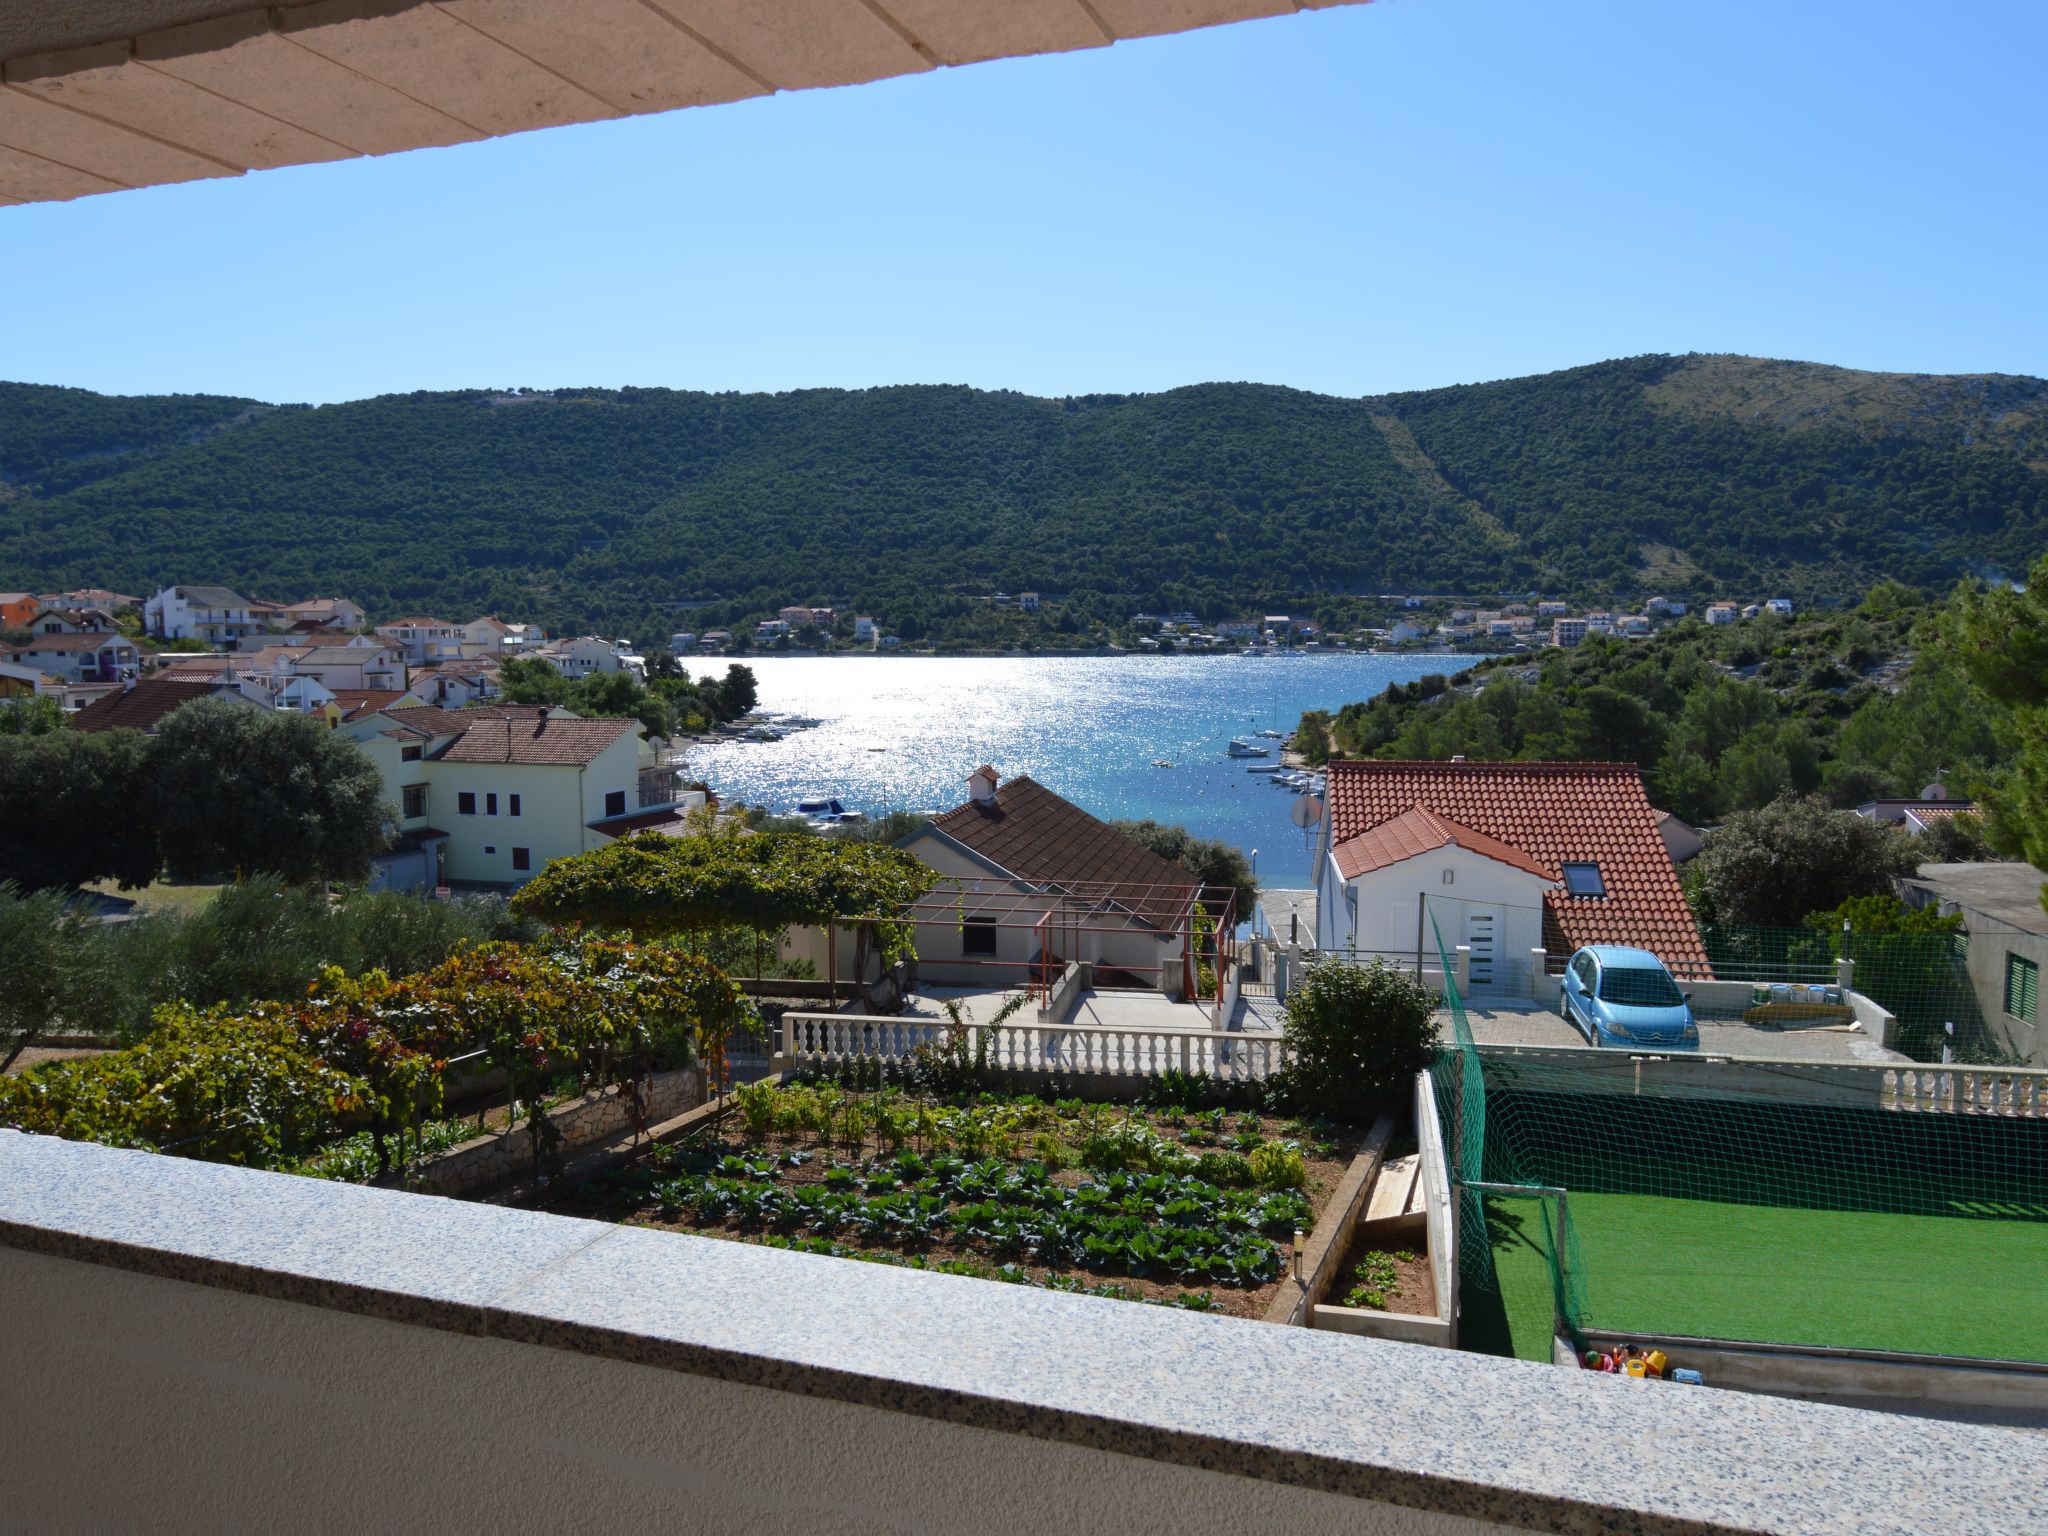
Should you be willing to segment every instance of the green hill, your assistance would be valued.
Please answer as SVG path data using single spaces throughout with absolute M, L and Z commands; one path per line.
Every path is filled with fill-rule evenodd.
M 1786 620 L 1767 617 L 1720 628 L 1689 618 L 1638 642 L 1594 637 L 1574 649 L 1492 658 L 1450 677 L 1434 676 L 1304 718 L 1303 740 L 1324 736 L 1339 755 L 1399 759 L 1622 760 L 1639 764 L 1654 802 L 1697 824 L 1766 805 L 1786 794 L 1820 793 L 1841 807 L 1884 795 L 1913 794 L 1938 777 L 1962 794 L 1978 792 L 2009 755 L 1999 730 L 2005 711 L 1974 688 L 1943 637 L 1943 604 L 1925 604 L 1901 586 L 1885 586 L 1853 609 Z
M 1072 594 L 1053 621 L 1072 638 L 1141 606 L 1188 607 L 1212 616 L 1332 594 L 1396 590 L 1753 593 L 1765 587 L 1811 601 L 1854 597 L 1885 575 L 1931 590 L 1967 573 L 2020 572 L 2048 541 L 2048 382 L 1999 376 L 1907 377 L 1726 357 L 1642 357 L 1521 380 L 1359 400 L 1266 386 L 1210 384 L 1149 395 L 1049 399 L 944 386 L 712 395 L 650 389 L 419 393 L 309 409 L 218 397 L 124 398 L 0 383 L 0 588 L 93 584 L 143 591 L 171 581 L 222 581 L 270 598 L 343 591 L 378 612 L 488 610 L 651 637 L 666 635 L 683 600 L 698 624 L 739 619 L 791 600 L 832 600 L 877 613 L 911 636 L 967 622 L 971 595 L 1001 588 Z

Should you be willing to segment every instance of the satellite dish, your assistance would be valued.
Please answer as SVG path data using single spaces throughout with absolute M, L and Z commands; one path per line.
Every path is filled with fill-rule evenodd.
M 1323 815 L 1324 807 L 1321 801 L 1309 795 L 1303 795 L 1296 799 L 1290 811 L 1290 818 L 1294 825 L 1305 830 L 1313 828 L 1319 824 Z
M 1938 780 L 1922 787 L 1921 798 L 1927 801 L 1946 801 L 1949 797 L 1949 793 L 1945 785 Z

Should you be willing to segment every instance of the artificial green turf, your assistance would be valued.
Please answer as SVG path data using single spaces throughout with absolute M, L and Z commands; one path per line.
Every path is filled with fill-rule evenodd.
M 1729 1204 L 1667 1197 L 1587 1192 L 1568 1196 L 1580 1252 L 1586 1326 L 1618 1331 L 2048 1361 L 2048 1223 Z M 1541 1202 L 1489 1195 L 1487 1204 L 1502 1321 L 1484 1320 L 1471 1345 L 1543 1360 L 1550 1358 L 1552 1291 Z

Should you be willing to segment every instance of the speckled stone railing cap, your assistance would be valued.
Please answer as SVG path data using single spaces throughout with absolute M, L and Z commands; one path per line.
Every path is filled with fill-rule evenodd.
M 1959 1499 L 1971 1532 L 2039 1532 L 2048 1518 L 2048 1437 L 1702 1389 L 1636 1384 L 1537 1365 L 807 1255 L 0 1132 L 0 1242 L 15 1248 L 462 1333 L 487 1335 L 1512 1525 L 1568 1532 L 1772 1530 L 1855 1533 L 1924 1532 L 1935 1507 Z M 762 1306 L 777 1294 L 803 1304 Z

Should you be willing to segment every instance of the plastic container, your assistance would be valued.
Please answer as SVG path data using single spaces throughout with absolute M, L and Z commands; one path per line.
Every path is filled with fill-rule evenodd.
M 1623 1367 L 1624 1374 L 1631 1378 L 1638 1379 L 1646 1379 L 1648 1375 L 1647 1367 L 1644 1361 L 1638 1358 L 1632 1358 L 1625 1361 Z
M 1652 1377 L 1662 1377 L 1666 1374 L 1669 1362 L 1664 1352 L 1660 1350 L 1652 1350 L 1644 1357 L 1649 1373 Z
M 1685 1368 L 1675 1368 L 1670 1374 L 1670 1378 L 1674 1383 L 1690 1385 L 1703 1385 L 1701 1374 L 1696 1370 Z

